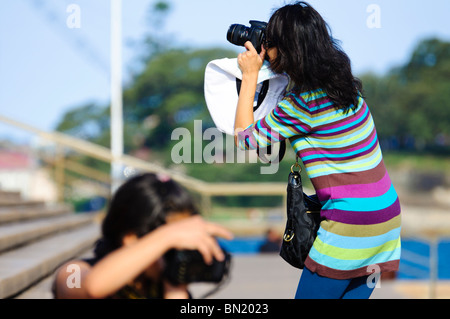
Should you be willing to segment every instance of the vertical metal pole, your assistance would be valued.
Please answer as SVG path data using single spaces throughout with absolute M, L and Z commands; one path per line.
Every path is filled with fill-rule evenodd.
M 202 195 L 202 203 L 201 201 L 202 207 L 202 215 L 205 217 L 211 217 L 212 215 L 212 203 L 211 196 L 209 195 Z
M 55 157 L 55 177 L 57 183 L 58 193 L 58 201 L 60 202 L 64 202 L 65 198 L 65 151 L 63 146 L 59 145 L 57 145 L 55 151 L 56 152 Z
M 122 81 L 122 0 L 111 0 L 111 22 L 110 20 L 111 35 L 110 39 L 111 43 L 111 111 L 111 151 L 113 158 L 111 165 L 111 181 L 112 179 L 111 191 L 114 192 L 120 184 L 122 179 L 122 164 L 120 160 L 123 153 L 123 118 Z
M 430 241 L 430 276 L 429 295 L 429 299 L 436 299 L 437 297 L 437 291 L 438 273 L 438 245 L 439 241 L 437 236 L 433 237 Z

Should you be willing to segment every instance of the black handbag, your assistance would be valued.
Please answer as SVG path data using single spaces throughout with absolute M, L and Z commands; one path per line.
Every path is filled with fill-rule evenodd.
M 301 178 L 301 168 L 297 159 L 296 163 L 291 167 L 291 171 L 288 178 L 287 193 L 287 221 L 280 252 L 280 256 L 291 265 L 296 268 L 303 269 L 305 261 L 317 235 L 321 220 L 320 213 L 322 205 L 318 199 L 317 195 L 309 196 L 304 193 Z M 295 172 L 294 167 L 300 168 Z

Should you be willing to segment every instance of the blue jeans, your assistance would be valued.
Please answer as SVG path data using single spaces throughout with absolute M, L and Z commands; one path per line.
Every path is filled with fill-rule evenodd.
M 312 272 L 305 267 L 303 270 L 295 297 L 297 299 L 369 299 L 376 284 L 371 283 L 370 285 L 367 284 L 368 276 L 359 277 L 351 279 L 335 279 L 324 277 Z

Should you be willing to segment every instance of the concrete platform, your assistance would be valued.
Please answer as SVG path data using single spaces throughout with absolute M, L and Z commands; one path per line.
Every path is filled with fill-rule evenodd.
M 61 232 L 49 238 L 37 241 L 33 243 L 5 253 L 0 256 L 0 298 L 9 298 L 28 288 L 31 284 L 39 281 L 55 271 L 59 265 L 77 255 L 93 245 L 99 234 L 99 226 L 94 223 L 71 230 Z M 47 295 L 43 294 L 42 299 Z M 38 299 L 42 298 L 37 295 Z
M 238 255 L 234 256 L 230 278 L 219 291 L 218 291 L 206 299 L 291 299 L 294 297 L 301 271 L 290 266 L 275 254 L 269 254 L 265 255 Z M 375 289 L 370 299 L 427 299 L 431 297 L 430 290 L 434 287 L 427 281 L 387 280 L 380 281 L 380 287 Z M 52 299 L 51 286 L 54 276 L 50 276 L 25 292 L 17 296 L 16 299 Z M 450 281 L 441 281 L 436 284 L 434 297 L 440 299 L 450 299 Z M 206 293 L 215 287 L 215 285 L 199 283 L 190 285 L 190 289 L 194 298 L 200 298 Z
M 293 299 L 294 297 L 301 274 L 301 270 L 296 269 L 288 264 L 280 257 L 276 254 L 260 254 L 256 255 L 234 255 L 232 268 L 229 282 L 215 294 L 208 297 L 211 299 Z M 399 292 L 397 287 L 402 282 L 395 280 L 381 281 L 380 288 L 376 288 L 371 299 L 404 299 L 409 297 Z M 195 298 L 200 297 L 215 286 L 208 284 L 196 284 L 191 286 L 191 290 Z

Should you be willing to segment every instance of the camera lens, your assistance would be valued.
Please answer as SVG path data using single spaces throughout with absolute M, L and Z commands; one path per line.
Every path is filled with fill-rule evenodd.
M 232 25 L 231 25 L 227 33 L 227 40 L 231 43 L 238 46 L 244 46 L 245 42 L 250 40 L 249 38 L 249 34 L 250 28 L 246 27 L 246 26 L 238 24 L 234 24 Z

